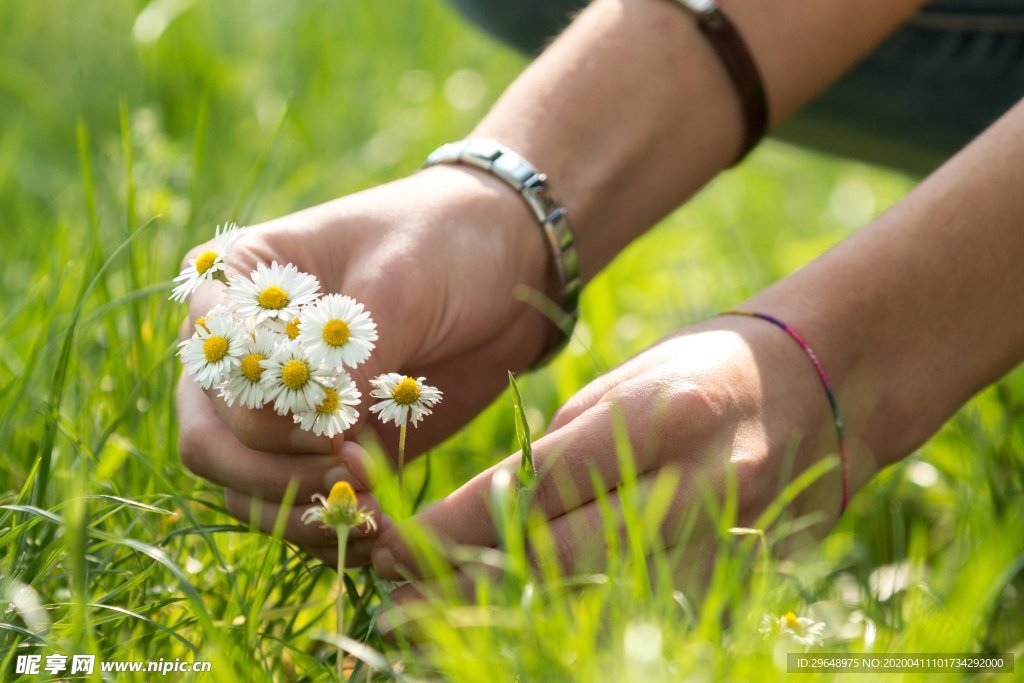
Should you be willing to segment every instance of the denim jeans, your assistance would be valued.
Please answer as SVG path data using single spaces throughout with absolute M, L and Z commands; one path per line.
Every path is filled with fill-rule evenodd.
M 774 131 L 772 136 L 812 148 L 920 174 L 929 172 L 975 137 L 1024 95 L 1024 0 L 934 0 L 826 91 Z M 528 53 L 536 53 L 569 22 L 572 14 L 587 4 L 587 0 L 451 0 L 471 20 L 496 37 Z

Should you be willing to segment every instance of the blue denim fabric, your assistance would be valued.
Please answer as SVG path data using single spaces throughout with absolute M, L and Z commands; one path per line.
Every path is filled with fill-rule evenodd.
M 847 74 L 773 133 L 775 137 L 808 147 L 916 173 L 927 173 L 962 147 L 1024 96 L 1024 0 L 935 0 Z M 571 14 L 587 4 L 587 0 L 451 0 L 469 18 L 496 37 L 532 54 L 538 51 L 571 20 Z

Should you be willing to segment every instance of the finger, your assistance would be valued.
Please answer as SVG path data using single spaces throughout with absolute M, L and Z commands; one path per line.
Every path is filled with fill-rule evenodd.
M 577 418 L 585 411 L 591 408 L 615 386 L 625 379 L 622 375 L 620 366 L 590 382 L 572 396 L 556 411 L 547 428 L 546 433 L 555 432 Z
M 597 490 L 609 491 L 621 480 L 620 460 L 616 453 L 615 412 L 620 411 L 626 422 L 629 441 L 633 446 L 633 465 L 640 474 L 658 466 L 666 453 L 707 453 L 706 405 L 686 399 L 687 392 L 674 393 L 669 411 L 678 417 L 671 430 L 666 430 L 652 396 L 660 395 L 657 390 L 640 382 L 631 381 L 617 386 L 616 391 L 560 430 L 544 436 L 532 446 L 539 474 L 532 497 L 532 505 L 546 519 L 554 518 L 593 500 Z M 520 455 L 516 454 L 479 475 L 455 492 L 414 518 L 416 523 L 439 541 L 442 550 L 459 545 L 493 546 L 497 541 L 497 533 L 490 512 L 490 493 L 495 475 L 499 470 L 517 471 Z M 375 568 L 386 578 L 400 578 L 405 571 L 419 576 L 425 568 L 416 567 L 408 545 L 402 541 L 402 531 L 394 529 L 382 536 L 374 555 Z
M 684 481 L 679 475 L 663 471 L 642 477 L 630 491 L 629 515 L 623 507 L 627 504 L 619 491 L 610 492 L 603 501 L 589 503 L 545 523 L 542 533 L 535 526 L 530 533 L 529 553 L 531 566 L 543 575 L 570 576 L 606 572 L 612 559 L 626 560 L 639 549 L 652 581 L 657 581 L 661 572 L 667 572 L 672 583 L 696 591 L 707 583 L 718 548 L 717 533 L 700 494 L 700 486 L 711 486 L 714 491 L 722 485 L 690 478 Z M 416 580 L 397 589 L 391 596 L 394 606 L 385 612 L 383 629 L 408 628 L 431 613 L 429 605 L 422 604 L 439 597 L 450 604 L 453 599 L 472 601 L 481 580 L 491 585 L 501 580 L 502 570 L 493 564 L 476 563 L 470 568 L 463 566 L 451 575 Z M 753 511 L 746 511 L 737 523 L 742 524 L 756 516 Z M 651 498 L 662 501 L 652 513 Z
M 179 341 L 185 341 L 190 338 L 194 331 L 194 324 L 190 318 L 186 317 L 183 321 L 179 329 Z
M 225 506 L 230 513 L 241 521 L 256 527 L 268 534 L 273 533 L 282 514 L 282 508 L 280 504 L 252 497 L 247 494 L 230 489 L 225 489 Z M 312 546 L 337 545 L 337 535 L 334 529 L 319 522 L 307 523 L 302 520 L 308 510 L 320 507 L 320 503 L 294 505 L 284 513 L 284 523 L 282 536 L 288 540 L 304 546 Z M 368 494 L 357 495 L 360 506 L 370 512 L 374 521 L 372 525 L 364 524 L 350 530 L 351 539 L 374 538 L 378 535 L 381 521 L 381 513 L 379 505 L 374 497 Z
M 267 452 L 290 454 L 327 454 L 336 451 L 344 441 L 342 435 L 328 438 L 303 429 L 295 423 L 291 415 L 278 415 L 270 405 L 257 409 L 250 409 L 238 404 L 228 406 L 224 399 L 218 395 L 216 389 L 210 389 L 206 393 L 220 418 L 241 443 L 252 449 Z
M 585 411 L 593 406 L 618 386 L 627 383 L 633 378 L 641 376 L 659 363 L 660 359 L 645 353 L 630 359 L 591 381 L 564 403 L 556 412 L 548 427 L 548 432 L 556 431 L 575 419 Z
M 472 604 L 479 585 L 484 584 L 493 585 L 501 579 L 501 571 L 493 566 L 475 565 L 442 577 L 405 584 L 395 589 L 388 597 L 387 605 L 378 616 L 377 627 L 387 637 L 398 631 L 415 640 L 429 629 L 428 620 L 433 619 L 442 619 L 449 623 L 453 617 L 452 606 Z
M 701 505 L 700 499 L 693 496 L 696 484 L 685 483 L 663 471 L 641 477 L 630 491 L 631 503 L 627 514 L 621 492 L 617 490 L 609 491 L 603 500 L 590 502 L 546 522 L 543 533 L 534 533 L 530 549 L 531 561 L 535 567 L 554 571 L 557 575 L 574 575 L 606 571 L 612 558 L 611 552 L 615 549 L 623 556 L 634 551 L 639 543 L 646 555 L 678 542 L 681 515 L 694 503 Z
M 190 379 L 183 376 L 179 381 L 177 405 L 179 426 L 179 450 L 183 462 L 190 471 L 217 484 L 251 495 L 274 501 L 281 500 L 293 478 L 298 484 L 297 500 L 307 501 L 314 493 L 327 492 L 336 481 L 347 481 L 357 490 L 365 490 L 370 482 L 366 479 L 368 455 L 355 444 L 345 443 L 333 454 L 294 455 L 266 452 L 249 448 L 242 444 L 219 417 L 204 392 Z
M 197 320 L 204 317 L 219 304 L 226 303 L 226 286 L 220 281 L 209 281 L 203 283 L 190 297 L 188 301 L 188 319 L 193 326 Z
M 605 572 L 616 555 L 612 550 L 617 549 L 618 559 L 625 559 L 639 547 L 646 558 L 647 568 L 654 582 L 663 571 L 674 586 L 698 592 L 707 582 L 724 537 L 726 543 L 740 543 L 743 536 L 725 533 L 720 510 L 725 492 L 735 483 L 738 505 L 735 518 L 728 520 L 729 526 L 750 529 L 767 504 L 766 487 L 751 463 L 743 463 L 734 469 L 726 457 L 685 476 L 665 468 L 640 478 L 625 501 L 621 489 L 610 492 L 603 501 L 589 503 L 547 522 L 543 534 L 531 533 L 531 563 L 538 568 L 552 570 L 559 575 L 575 575 Z M 742 552 L 753 552 L 749 543 Z
M 345 559 L 345 568 L 360 568 L 370 564 L 371 551 L 375 543 L 375 539 L 365 538 L 351 540 L 347 545 Z M 337 551 L 337 544 L 329 546 L 301 546 L 306 552 L 332 567 L 336 567 L 338 558 Z

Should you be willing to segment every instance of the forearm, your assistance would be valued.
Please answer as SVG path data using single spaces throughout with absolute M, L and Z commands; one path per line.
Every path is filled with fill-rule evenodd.
M 829 253 L 751 300 L 748 306 L 776 312 L 804 330 L 840 388 L 840 399 L 852 435 L 881 467 L 914 450 L 972 395 L 1010 370 L 1024 358 L 1024 165 L 1024 106 L 1023 102 L 881 218 Z
M 548 174 L 574 222 L 585 279 L 592 277 L 630 241 L 684 201 L 734 159 L 741 145 L 742 119 L 737 97 L 717 55 L 697 29 L 694 20 L 668 0 L 596 0 L 540 58 L 510 87 L 473 134 L 494 138 L 516 149 Z M 866 0 L 790 0 L 770 3 L 724 0 L 723 8 L 745 37 L 764 80 L 773 123 L 783 119 L 833 81 L 922 4 L 920 0 L 873 2 Z

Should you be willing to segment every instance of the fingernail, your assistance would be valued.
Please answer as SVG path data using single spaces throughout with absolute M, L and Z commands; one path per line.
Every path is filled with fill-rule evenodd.
M 303 454 L 305 453 L 326 454 L 331 452 L 331 445 L 329 440 L 324 437 L 319 437 L 310 432 L 297 427 L 292 430 L 290 434 L 290 444 L 293 452 Z
M 367 488 L 371 487 L 374 479 L 375 470 L 372 459 L 364 448 L 357 443 L 351 441 L 347 441 L 341 445 L 338 453 L 341 458 L 349 462 L 354 467 L 350 469 L 355 477 L 358 475 L 362 484 Z
M 390 549 L 382 547 L 378 547 L 373 550 L 371 555 L 372 563 L 376 571 L 387 579 L 396 575 L 396 567 L 394 557 Z
M 392 607 L 392 608 L 379 612 L 376 619 L 376 627 L 382 633 L 387 636 L 397 627 L 400 622 L 400 608 Z
M 324 490 L 329 491 L 335 483 L 342 481 L 355 485 L 359 485 L 358 481 L 354 479 L 348 468 L 344 464 L 340 464 L 333 467 L 326 472 L 323 478 Z

